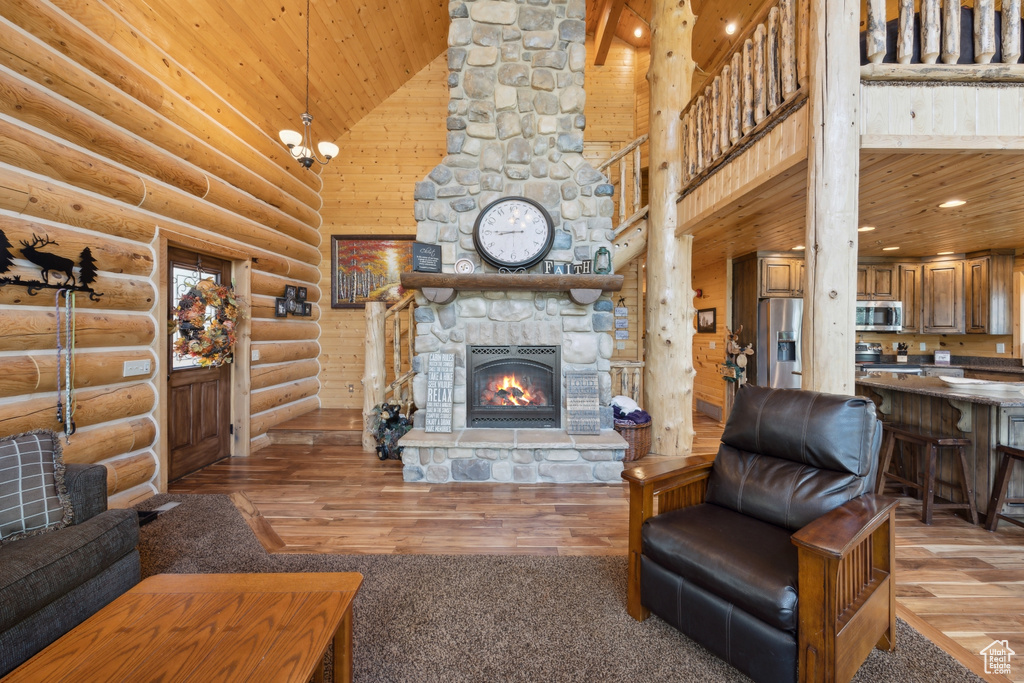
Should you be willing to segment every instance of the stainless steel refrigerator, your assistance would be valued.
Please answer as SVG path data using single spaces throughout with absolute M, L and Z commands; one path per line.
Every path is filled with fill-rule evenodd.
M 758 348 L 756 348 L 757 368 L 757 385 L 775 388 L 801 388 L 801 382 L 801 369 L 801 333 L 803 300 L 796 298 L 772 298 L 760 300 L 758 308 Z

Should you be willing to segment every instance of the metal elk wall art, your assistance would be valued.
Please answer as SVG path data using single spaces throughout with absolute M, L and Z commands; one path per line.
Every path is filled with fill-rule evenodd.
M 50 246 L 57 247 L 58 243 L 49 239 L 45 234 L 41 237 L 33 234 L 31 242 L 22 240 L 20 250 L 13 248 L 11 242 L 4 233 L 0 230 L 0 285 L 16 285 L 27 286 L 29 295 L 34 295 L 43 289 L 63 290 L 67 292 L 83 292 L 88 294 L 91 300 L 98 301 L 102 294 L 95 292 L 92 286 L 97 276 L 96 262 L 88 246 L 81 251 L 77 264 L 73 259 L 40 249 Z M 12 249 L 19 251 L 22 257 L 39 268 L 41 279 L 27 279 L 18 274 L 8 275 L 16 257 Z M 75 272 L 76 265 L 78 270 L 77 276 Z

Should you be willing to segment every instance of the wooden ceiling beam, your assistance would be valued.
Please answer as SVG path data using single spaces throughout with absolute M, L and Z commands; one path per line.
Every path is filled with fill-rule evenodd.
M 595 49 L 594 66 L 604 65 L 623 10 L 626 4 L 626 0 L 603 0 L 600 10 L 600 17 L 595 36 Z

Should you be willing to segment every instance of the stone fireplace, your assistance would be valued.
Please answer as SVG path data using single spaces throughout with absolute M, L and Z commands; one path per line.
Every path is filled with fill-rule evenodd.
M 546 259 L 564 262 L 590 262 L 599 248 L 612 249 L 613 186 L 583 159 L 585 39 L 585 0 L 456 0 L 450 3 L 447 155 L 414 190 L 418 241 L 441 245 L 443 273 L 453 273 L 456 260 L 469 259 L 478 274 L 498 274 L 476 254 L 472 232 L 478 213 L 494 200 L 507 196 L 526 197 L 544 206 L 555 226 L 553 246 Z M 453 434 L 425 433 L 420 410 L 413 430 L 402 439 L 405 481 L 619 482 L 626 444 L 612 429 L 610 360 L 613 348 L 613 306 L 609 291 L 582 304 L 567 291 L 538 290 L 512 281 L 508 286 L 478 290 L 459 288 L 448 300 L 417 293 L 413 395 L 418 408 L 425 408 L 427 356 L 436 352 L 455 354 Z M 602 434 L 581 436 L 565 432 L 565 372 L 597 372 Z M 532 275 L 543 272 L 540 264 L 528 270 Z

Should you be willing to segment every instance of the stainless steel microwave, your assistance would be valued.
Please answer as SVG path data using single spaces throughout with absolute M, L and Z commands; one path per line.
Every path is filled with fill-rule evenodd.
M 860 331 L 885 331 L 898 332 L 902 330 L 903 320 L 902 301 L 858 301 L 856 307 L 856 315 L 855 330 Z

